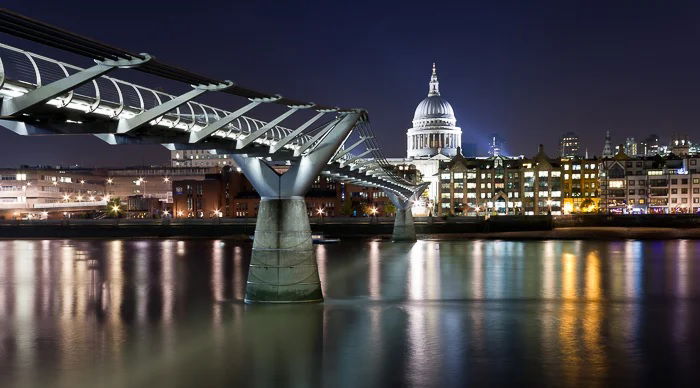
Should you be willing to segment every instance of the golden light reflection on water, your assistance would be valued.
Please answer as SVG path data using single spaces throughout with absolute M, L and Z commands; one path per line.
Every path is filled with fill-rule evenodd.
M 235 369 L 234 375 L 271 370 L 280 373 L 279 353 L 297 358 L 297 364 L 307 369 L 293 378 L 303 381 L 319 357 L 350 376 L 357 371 L 357 359 L 373 364 L 358 381 L 370 383 L 393 368 L 388 360 L 397 357 L 408 384 L 433 385 L 480 373 L 492 364 L 509 370 L 512 351 L 527 360 L 534 357 L 550 366 L 548 385 L 575 384 L 585 381 L 587 386 L 601 385 L 619 364 L 636 357 L 647 334 L 641 328 L 645 297 L 651 288 L 673 303 L 655 308 L 668 310 L 667 337 L 674 337 L 668 351 L 682 352 L 693 346 L 693 313 L 689 300 L 699 297 L 694 284 L 696 241 L 678 241 L 654 250 L 658 243 L 624 242 L 602 243 L 471 241 L 466 242 L 424 241 L 402 245 L 378 241 L 367 242 L 357 257 L 346 258 L 343 245 L 316 247 L 324 291 L 343 289 L 324 305 L 305 307 L 302 313 L 293 315 L 298 336 L 287 334 L 286 316 L 265 308 L 240 305 L 245 287 L 245 247 L 222 241 L 201 242 L 169 241 L 113 241 L 105 242 L 43 241 L 0 241 L 0 337 L 13 342 L 0 353 L 0 367 L 12 364 L 17 379 L 31 382 L 41 361 L 59 373 L 73 373 L 106 363 L 112 373 L 125 372 L 147 359 L 139 373 L 147 378 L 153 365 L 175 369 L 175 361 L 216 373 L 196 350 L 201 349 L 219 367 Z M 51 339 L 41 344 L 52 352 L 47 362 L 42 356 L 45 349 L 36 346 L 40 334 Z M 314 353 L 321 341 L 323 355 Z M 271 374 L 260 381 L 275 382 Z M 264 352 L 252 345 L 268 345 Z M 308 354 L 290 348 L 298 345 Z
M 381 275 L 380 252 L 380 245 L 379 241 L 371 241 L 369 244 L 368 267 L 369 265 L 368 293 L 371 300 L 379 300 L 381 297 Z

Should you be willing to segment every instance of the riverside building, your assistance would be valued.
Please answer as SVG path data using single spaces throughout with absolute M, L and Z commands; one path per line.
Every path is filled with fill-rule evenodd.
M 628 156 L 621 151 L 612 158 L 601 160 L 599 164 L 600 172 L 601 201 L 600 207 L 601 211 L 612 214 L 700 214 L 700 156 L 687 156 L 683 157 L 672 155 L 665 157 L 658 156 L 633 158 Z
M 459 154 L 449 161 L 442 163 L 439 173 L 439 198 L 438 215 L 447 216 L 470 215 L 524 215 L 561 214 L 562 201 L 561 164 L 559 160 L 548 158 L 540 144 L 538 152 L 533 158 L 494 156 L 483 158 L 466 158 Z
M 571 158 L 562 158 L 560 162 L 561 166 L 562 192 L 562 214 L 597 213 L 600 199 L 599 194 L 598 159 L 585 159 L 577 157 Z

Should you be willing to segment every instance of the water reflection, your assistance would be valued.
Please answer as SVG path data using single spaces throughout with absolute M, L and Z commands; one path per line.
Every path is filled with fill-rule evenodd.
M 11 385 L 92 386 L 214 385 L 281 386 L 435 386 L 472 384 L 603 385 L 659 385 L 653 376 L 668 376 L 675 385 L 698 383 L 694 366 L 700 361 L 700 336 L 695 329 L 700 318 L 700 288 L 695 280 L 700 276 L 700 242 L 687 240 L 661 242 L 451 241 L 420 241 L 414 244 L 393 244 L 381 241 L 357 241 L 317 247 L 317 257 L 327 303 L 321 305 L 249 306 L 242 304 L 250 244 L 226 240 L 166 241 L 44 241 L 0 241 L 0 376 Z

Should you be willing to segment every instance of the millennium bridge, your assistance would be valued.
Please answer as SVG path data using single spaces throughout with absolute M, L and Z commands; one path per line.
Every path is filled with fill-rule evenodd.
M 427 186 L 406 181 L 388 164 L 375 137 L 367 111 L 360 109 L 347 109 L 297 100 L 244 87 L 233 81 L 215 79 L 159 61 L 154 55 L 117 48 L 0 8 L 0 32 L 13 36 L 23 42 L 88 63 L 85 67 L 71 64 L 0 42 L 0 126 L 23 136 L 91 134 L 111 145 L 138 144 L 160 144 L 170 150 L 207 150 L 213 153 L 230 155 L 261 197 L 254 238 L 252 255 L 246 290 L 246 302 L 310 302 L 323 300 L 304 196 L 319 174 L 338 181 L 382 189 L 397 208 L 393 234 L 393 241 L 415 241 L 415 233 L 411 205 Z M 107 75 L 118 69 L 129 69 L 122 74 L 164 80 L 173 84 L 174 95 Z M 214 106 L 196 101 L 202 94 L 219 93 L 232 102 Z M 300 124 L 288 128 L 281 125 L 293 115 Z

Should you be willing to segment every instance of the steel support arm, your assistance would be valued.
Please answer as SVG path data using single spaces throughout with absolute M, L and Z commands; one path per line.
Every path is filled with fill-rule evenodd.
M 247 146 L 273 128 L 282 121 L 287 118 L 301 108 L 293 107 L 276 118 L 264 125 L 259 129 L 254 132 L 247 135 L 243 137 L 238 139 L 237 144 L 237 149 L 241 149 Z
M 295 156 L 299 156 L 309 148 L 316 143 L 333 129 L 341 121 L 338 119 L 329 124 L 317 133 L 309 140 L 305 143 L 300 146 L 295 152 Z
M 319 142 L 312 152 L 305 155 L 284 174 L 281 176 L 281 186 L 294 195 L 303 195 L 309 188 L 314 179 L 318 176 L 319 172 L 325 168 L 329 160 L 337 150 L 361 117 L 361 114 L 357 112 L 345 113 L 340 120 Z
M 200 95 L 208 91 L 222 90 L 230 87 L 233 85 L 230 81 L 224 84 L 212 85 L 202 85 L 196 86 L 193 90 L 143 112 L 129 119 L 120 119 L 117 126 L 117 134 L 122 134 L 127 133 L 140 127 L 176 108 L 190 101 Z
M 270 153 L 274 154 L 290 142 L 297 137 L 307 128 L 315 122 L 327 112 L 320 112 L 306 122 L 283 138 L 273 144 L 270 148 Z
M 368 149 L 364 152 L 346 161 L 343 161 L 340 163 L 341 167 L 344 167 L 349 165 L 355 161 L 360 159 L 371 152 L 377 150 L 375 149 L 372 148 Z
M 189 142 L 192 143 L 196 143 L 229 124 L 262 102 L 263 101 L 254 101 L 220 119 L 215 122 L 208 125 L 198 131 L 194 131 L 190 133 Z
M 332 160 L 332 161 L 336 161 L 344 156 L 355 148 L 361 144 L 366 140 L 372 138 L 370 137 L 361 137 L 360 140 L 359 140 L 347 148 L 344 149 L 340 151 L 336 154 Z
M 37 88 L 23 95 L 9 99 L 5 99 L 2 103 L 2 108 L 0 112 L 1 116 L 13 116 L 23 112 L 35 106 L 39 105 L 73 90 L 97 78 L 118 67 L 135 67 L 149 60 L 150 56 L 144 54 L 146 59 L 140 59 L 98 62 L 96 65 L 78 72 L 74 74 Z

